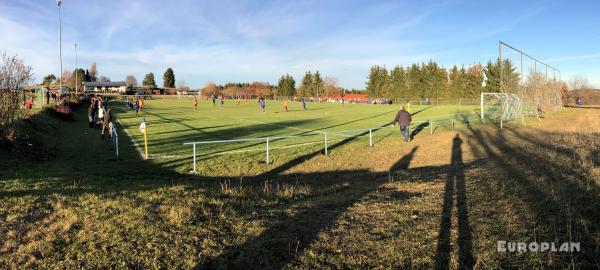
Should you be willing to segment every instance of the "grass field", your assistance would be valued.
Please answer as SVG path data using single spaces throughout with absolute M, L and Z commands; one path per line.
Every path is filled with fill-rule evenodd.
M 509 126 L 501 131 L 491 125 L 463 126 L 455 132 L 441 129 L 430 135 L 424 130 L 409 143 L 401 142 L 398 132 L 378 141 L 372 149 L 362 141 L 340 141 L 332 143 L 332 154 L 324 157 L 321 147 L 290 148 L 274 155 L 272 165 L 263 164 L 262 152 L 252 161 L 245 156 L 227 155 L 206 157 L 200 176 L 189 174 L 191 157 L 165 158 L 159 156 L 192 154 L 182 143 L 189 140 L 242 138 L 306 132 L 290 127 L 330 131 L 383 125 L 393 118 L 394 106 L 341 107 L 309 104 L 310 111 L 292 111 L 285 117 L 275 103 L 269 103 L 265 115 L 253 104 L 238 108 L 212 109 L 202 102 L 198 112 L 176 105 L 177 100 L 148 102 L 144 116 L 148 119 L 152 160 L 143 160 L 124 132 L 128 129 L 139 143 L 138 118 L 113 104 L 120 121 L 121 160 L 115 161 L 109 140 L 100 140 L 99 130 L 88 129 L 85 109 L 77 110 L 73 122 L 64 122 L 41 112 L 23 124 L 30 134 L 20 147 L 0 153 L 0 269 L 30 269 L 34 268 L 137 269 L 189 268 L 206 269 L 421 269 L 598 268 L 600 255 L 600 109 L 572 109 L 528 123 L 527 127 Z M 495 251 L 498 240 L 514 241 L 581 242 L 581 253 L 540 252 L 504 253 Z M 413 108 L 415 120 L 431 118 L 442 113 L 457 114 L 456 107 Z
M 189 97 L 181 99 L 147 100 L 144 114 L 136 115 L 134 111 L 129 111 L 118 101 L 111 103 L 121 126 L 129 131 L 138 145 L 143 146 L 143 137 L 138 129 L 141 117 L 145 117 L 148 128 L 148 141 L 150 156 L 156 163 L 173 168 L 180 172 L 189 172 L 192 168 L 192 145 L 182 145 L 187 142 L 307 135 L 328 132 L 328 144 L 333 145 L 340 142 L 361 144 L 366 151 L 369 143 L 369 131 L 363 129 L 387 127 L 372 133 L 375 144 L 385 140 L 398 140 L 401 136 L 398 129 L 389 126 L 399 109 L 399 105 L 381 105 L 347 104 L 343 108 L 340 104 L 322 103 L 307 103 L 307 110 L 302 109 L 300 102 L 290 102 L 289 112 L 284 112 L 283 101 L 267 101 L 266 112 L 261 111 L 255 100 L 243 101 L 239 106 L 232 100 L 226 100 L 225 108 L 214 107 L 211 101 L 201 100 L 196 112 Z M 201 156 L 199 171 L 206 175 L 253 175 L 269 168 L 266 164 L 266 140 L 254 141 L 198 145 L 198 152 Z M 424 121 L 437 121 L 436 131 L 451 129 L 451 118 L 456 119 L 456 125 L 464 126 L 463 117 L 469 116 L 471 120 L 476 119 L 474 112 L 477 106 L 424 106 L 412 105 L 411 110 L 414 122 L 413 133 L 430 134 L 430 125 Z M 270 140 L 270 162 L 274 164 L 284 163 L 298 156 L 324 148 L 324 135 L 296 137 Z

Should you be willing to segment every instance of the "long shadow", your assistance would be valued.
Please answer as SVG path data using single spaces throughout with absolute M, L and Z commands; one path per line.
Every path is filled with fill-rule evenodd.
M 534 222 L 543 224 L 530 229 L 530 241 L 563 242 L 581 242 L 582 252 L 576 253 L 554 253 L 553 263 L 541 262 L 534 267 L 571 268 L 596 268 L 600 263 L 600 257 L 597 256 L 600 244 L 597 240 L 600 235 L 600 190 L 593 176 L 586 172 L 579 156 L 560 147 L 548 147 L 544 141 L 560 135 L 539 131 L 535 138 L 533 134 L 527 135 L 517 135 L 511 139 L 502 131 L 488 132 L 470 129 L 469 141 L 473 152 L 480 156 L 489 158 L 497 168 L 499 174 L 504 175 L 502 185 L 503 189 L 511 190 L 510 194 L 501 192 L 506 199 L 523 203 L 533 216 Z M 504 257 L 501 261 L 502 268 L 512 268 L 518 265 Z M 512 235 L 507 231 L 504 237 L 508 238 Z M 520 143 L 514 143 L 515 137 L 521 140 Z M 498 192 L 492 189 L 487 192 Z M 526 146 L 522 142 L 533 145 Z
M 430 106 L 425 108 L 424 108 L 420 110 L 410 114 L 412 116 L 416 115 L 420 113 L 433 107 L 434 106 Z
M 385 182 L 385 178 L 377 176 L 366 170 L 358 170 L 356 171 L 346 171 L 326 172 L 311 174 L 303 174 L 302 178 L 317 181 L 321 179 L 355 179 L 363 183 L 354 188 L 346 190 L 334 195 L 330 195 L 319 200 L 295 214 L 278 217 L 274 224 L 258 236 L 248 240 L 240 245 L 229 247 L 218 256 L 207 260 L 196 266 L 195 269 L 213 269 L 217 268 L 238 269 L 281 269 L 302 253 L 310 244 L 316 240 L 318 233 L 332 227 L 344 211 L 361 198 L 374 190 L 380 185 Z M 408 167 L 416 149 L 413 149 L 410 153 L 401 158 L 395 166 Z M 299 162 L 295 160 L 274 169 L 271 173 L 280 172 L 295 165 Z M 406 200 L 418 194 L 407 193 L 402 199 Z M 304 158 L 312 156 L 313 153 Z
M 424 129 L 430 125 L 430 123 L 428 122 L 423 122 L 415 127 L 410 134 L 409 137 L 412 139 L 417 135 Z
M 467 201 L 465 187 L 465 179 L 462 154 L 462 146 L 463 142 L 458 133 L 453 140 L 452 150 L 452 154 L 444 191 L 444 195 L 438 239 L 435 259 L 436 263 L 436 269 L 448 269 L 451 250 L 451 243 L 452 211 L 454 203 L 454 197 L 456 192 L 457 217 L 458 221 L 458 242 L 459 264 L 459 269 L 472 269 L 474 262 L 472 251 L 472 244 L 471 229 L 469 223 Z
M 418 149 L 418 146 L 415 146 L 409 153 L 405 155 L 395 163 L 391 166 L 389 170 L 393 172 L 401 170 L 407 170 L 415 154 Z

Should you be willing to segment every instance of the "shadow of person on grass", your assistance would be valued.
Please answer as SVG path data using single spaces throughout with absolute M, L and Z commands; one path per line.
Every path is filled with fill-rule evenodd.
M 411 139 L 412 140 L 417 135 L 424 129 L 430 125 L 430 123 L 428 122 L 423 122 L 415 127 L 411 132 L 409 136 Z
M 458 239 L 459 269 L 472 269 L 474 262 L 472 251 L 472 242 L 471 229 L 469 223 L 467 200 L 465 188 L 465 179 L 462 154 L 462 147 L 463 141 L 457 133 L 453 140 L 451 159 L 445 184 L 444 194 L 440 225 L 435 259 L 436 269 L 448 269 L 450 261 L 451 245 L 452 210 L 454 205 L 454 197 L 456 197 L 457 214 L 458 224 Z
M 343 213 L 356 202 L 364 196 L 377 189 L 381 184 L 385 183 L 386 179 L 383 174 L 374 174 L 367 170 L 351 170 L 349 171 L 341 171 L 286 175 L 287 178 L 312 179 L 309 181 L 331 181 L 335 179 L 352 179 L 350 188 L 325 196 L 306 205 L 301 202 L 293 208 L 298 209 L 296 213 L 279 216 L 269 228 L 256 237 L 246 240 L 243 244 L 227 247 L 219 256 L 203 261 L 193 269 L 282 269 L 296 258 L 318 238 L 319 232 L 331 230 L 333 226 Z M 415 153 L 416 148 L 409 153 L 400 158 L 394 166 L 400 168 L 407 168 Z M 272 170 L 270 175 L 276 172 L 282 172 L 299 162 L 295 160 L 288 164 L 284 164 Z M 403 193 L 396 195 L 396 200 L 407 200 L 419 193 Z M 315 152 L 297 160 L 304 160 L 321 152 Z
M 600 188 L 591 171 L 592 165 L 584 161 L 590 156 L 583 151 L 578 152 L 563 145 L 579 143 L 588 147 L 598 141 L 591 136 L 578 134 L 556 133 L 533 129 L 526 133 L 508 128 L 502 130 L 494 129 L 475 129 L 469 128 L 467 136 L 471 150 L 478 157 L 485 158 L 489 164 L 487 173 L 495 175 L 495 179 L 481 181 L 479 185 L 490 197 L 497 196 L 503 201 L 508 201 L 526 209 L 527 213 L 520 213 L 519 217 L 524 223 L 533 225 L 518 230 L 510 229 L 513 224 L 501 224 L 497 226 L 499 231 L 495 236 L 499 240 L 515 241 L 515 232 L 520 242 L 553 242 L 559 244 L 566 242 L 578 242 L 581 246 L 581 252 L 559 252 L 541 253 L 552 258 L 544 260 L 534 259 L 519 259 L 517 264 L 512 256 L 502 256 L 497 258 L 502 268 L 595 268 L 600 262 L 598 255 L 600 244 L 597 239 L 600 234 Z M 536 253 L 528 253 L 520 256 L 536 257 Z M 578 136 L 577 140 L 569 136 Z

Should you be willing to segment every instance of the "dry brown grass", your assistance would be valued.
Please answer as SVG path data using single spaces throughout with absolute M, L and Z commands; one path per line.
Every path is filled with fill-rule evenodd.
M 48 168 L 44 176 L 14 167 L 17 173 L 4 171 L 0 180 L 0 268 L 227 268 L 250 269 L 279 268 L 307 269 L 322 268 L 382 269 L 405 268 L 597 268 L 600 243 L 600 200 L 598 164 L 600 159 L 600 110 L 568 110 L 537 121 L 528 122 L 526 128 L 512 126 L 502 131 L 489 127 L 442 133 L 432 136 L 420 136 L 410 143 L 392 139 L 378 143 L 372 150 L 363 144 L 352 144 L 333 150 L 330 156 L 308 155 L 295 162 L 267 167 L 271 172 L 249 177 L 200 177 L 178 174 L 141 161 L 126 161 L 118 166 L 110 165 L 116 171 L 84 176 Z M 582 253 L 498 253 L 495 249 L 497 240 L 522 241 L 581 241 Z M 137 174 L 126 174 L 120 167 L 143 168 Z M 77 171 L 59 159 L 53 164 Z M 71 144 L 84 145 L 71 139 Z

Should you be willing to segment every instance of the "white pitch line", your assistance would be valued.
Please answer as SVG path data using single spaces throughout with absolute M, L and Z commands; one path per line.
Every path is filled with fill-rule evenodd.
M 130 139 L 133 144 L 140 155 L 140 156 L 143 160 L 145 158 L 144 153 L 141 148 L 127 128 L 120 122 L 118 118 L 115 118 L 116 122 L 118 123 L 122 130 L 124 130 L 126 134 Z

